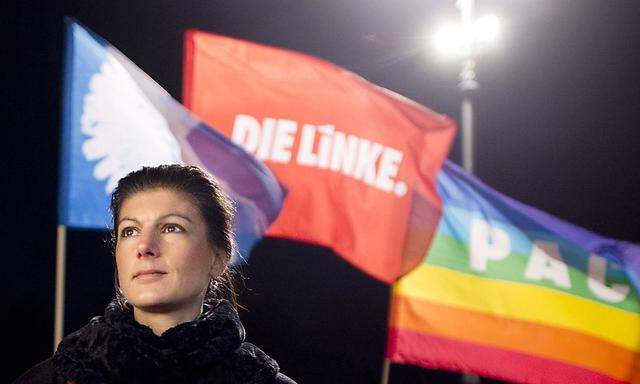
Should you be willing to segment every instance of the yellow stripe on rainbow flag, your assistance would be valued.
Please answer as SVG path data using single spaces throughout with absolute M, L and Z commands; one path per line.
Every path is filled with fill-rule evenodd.
M 426 300 L 451 306 L 483 312 L 507 318 L 517 319 L 572 330 L 603 339 L 614 344 L 630 350 L 636 350 L 640 344 L 640 315 L 618 309 L 548 288 L 519 283 L 484 278 L 455 271 L 442 267 L 427 264 L 423 264 L 402 279 L 394 286 L 393 294 L 413 298 Z

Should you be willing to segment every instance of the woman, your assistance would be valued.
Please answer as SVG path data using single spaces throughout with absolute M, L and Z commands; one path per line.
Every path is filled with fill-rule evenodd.
M 64 338 L 54 355 L 22 375 L 15 383 L 235 383 L 296 384 L 280 372 L 276 362 L 255 346 L 244 341 L 245 332 L 235 308 L 235 297 L 227 266 L 234 250 L 232 205 L 213 178 L 195 166 L 164 165 L 156 167 L 145 167 L 121 179 L 111 198 L 116 297 L 107 307 L 104 315 L 92 319 L 89 324 Z M 225 287 L 232 301 L 216 298 Z

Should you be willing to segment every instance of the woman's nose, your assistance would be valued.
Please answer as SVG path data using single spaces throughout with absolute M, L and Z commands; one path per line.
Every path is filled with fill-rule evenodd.
M 152 231 L 147 232 L 142 234 L 138 237 L 138 257 L 147 257 L 145 256 L 155 257 L 159 256 L 159 245 L 158 243 L 159 239 L 157 235 Z

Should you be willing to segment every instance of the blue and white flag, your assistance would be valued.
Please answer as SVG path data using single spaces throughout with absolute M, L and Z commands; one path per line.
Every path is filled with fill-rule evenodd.
M 261 162 L 198 119 L 120 52 L 108 43 L 73 20 L 67 21 L 65 75 L 62 118 L 62 144 L 60 170 L 59 222 L 72 228 L 105 229 L 110 228 L 109 198 L 120 178 L 144 166 L 179 163 L 197 165 L 207 170 L 219 180 L 236 205 L 235 232 L 241 254 L 246 257 L 254 244 L 276 218 L 282 206 L 285 192 L 270 171 Z

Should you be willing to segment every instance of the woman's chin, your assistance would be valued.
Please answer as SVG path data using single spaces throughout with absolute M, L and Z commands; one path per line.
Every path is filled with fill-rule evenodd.
M 128 301 L 133 305 L 133 307 L 146 312 L 162 312 L 170 310 L 174 306 L 172 302 L 165 297 L 158 295 L 148 295 L 148 294 L 141 297 L 137 297 Z
M 195 308 L 200 308 L 205 297 L 194 295 L 185 297 L 177 294 L 177 292 L 173 291 L 168 292 L 164 289 L 146 289 L 140 292 L 133 291 L 125 292 L 128 301 L 136 310 L 149 313 L 163 313 L 180 312 L 184 310 L 191 311 Z

